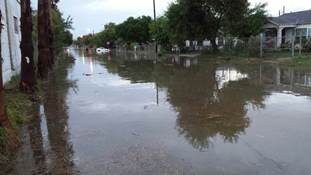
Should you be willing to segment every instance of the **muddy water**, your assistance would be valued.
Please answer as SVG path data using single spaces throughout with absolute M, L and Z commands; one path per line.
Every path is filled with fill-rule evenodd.
M 75 61 L 64 60 L 52 74 L 46 86 L 43 104 L 38 104 L 31 126 L 24 127 L 24 145 L 19 152 L 12 174 L 51 174 L 62 175 L 73 174 L 100 175 L 104 174 L 111 175 L 183 174 L 216 175 L 248 175 L 253 174 L 264 175 L 311 174 L 311 126 L 311 70 L 299 70 L 270 63 L 249 63 L 245 64 L 219 63 L 196 59 L 174 57 L 155 61 L 148 55 L 117 53 L 99 58 L 72 49 Z

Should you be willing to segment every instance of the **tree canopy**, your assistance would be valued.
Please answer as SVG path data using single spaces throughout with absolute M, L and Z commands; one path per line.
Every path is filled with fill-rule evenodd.
M 110 23 L 106 25 L 104 30 L 94 35 L 91 34 L 78 38 L 78 44 L 89 45 L 100 45 L 105 46 L 106 42 L 114 43 L 114 41 L 120 41 L 125 44 L 136 43 L 147 43 L 155 40 L 160 44 L 166 48 L 168 48 L 173 45 L 183 45 L 185 40 L 196 40 L 201 41 L 205 39 L 210 40 L 214 48 L 217 49 L 216 38 L 220 36 L 247 37 L 257 35 L 262 32 L 262 28 L 266 20 L 266 4 L 259 4 L 254 7 L 250 7 L 250 3 L 246 0 L 176 0 L 175 2 L 171 3 L 164 15 L 157 18 L 156 23 L 150 16 L 130 17 L 121 24 Z
M 145 43 L 151 40 L 151 36 L 149 32 L 149 27 L 152 21 L 152 18 L 148 16 L 140 16 L 142 17 L 135 18 L 131 17 L 129 18 L 124 22 L 117 26 L 117 34 L 121 40 L 122 39 L 125 42 L 129 43 L 130 42 Z

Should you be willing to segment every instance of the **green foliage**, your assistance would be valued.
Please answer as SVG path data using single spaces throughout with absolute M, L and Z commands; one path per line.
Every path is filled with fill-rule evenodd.
M 150 31 L 152 38 L 155 38 L 158 43 L 159 44 L 166 49 L 169 49 L 170 47 L 170 36 L 168 24 L 168 18 L 165 16 L 161 16 L 163 17 L 158 18 L 156 22 L 153 21 L 150 25 Z
M 140 16 L 142 17 L 135 18 L 131 17 L 126 20 L 126 21 L 118 25 L 116 29 L 117 35 L 120 38 L 126 43 L 131 43 L 136 42 L 141 44 L 144 43 L 151 41 L 151 36 L 149 32 L 149 27 L 152 22 L 152 21 L 151 17 L 147 16 Z
M 70 31 L 72 28 L 73 20 L 70 16 L 65 19 L 64 20 L 63 15 L 59 10 L 59 9 L 55 7 L 55 8 L 52 9 L 52 21 L 54 36 L 54 47 L 58 53 L 63 47 L 70 46 L 73 42 L 73 36 L 71 32 Z M 33 41 L 36 42 L 38 41 L 37 22 L 37 11 L 34 11 L 33 14 L 33 26 L 34 24 L 33 31 Z
M 166 13 L 166 16 L 168 20 L 168 27 L 169 31 L 168 33 L 170 42 L 174 44 L 182 44 L 186 39 L 187 38 L 186 33 L 186 27 L 185 14 L 181 4 L 177 2 L 175 2 L 170 5 Z
M 72 19 L 70 16 L 65 19 L 62 16 L 64 15 L 56 8 L 55 7 L 52 11 L 52 18 L 54 37 L 54 48 L 58 50 L 62 49 L 63 47 L 70 46 L 73 42 L 73 36 L 71 32 L 70 31 L 72 28 Z
M 91 34 L 88 35 L 85 35 L 81 37 L 79 37 L 78 36 L 77 41 L 73 42 L 77 45 L 80 46 L 88 45 L 86 46 L 95 45 L 96 41 L 95 38 L 96 37 Z
M 266 4 L 259 4 L 253 8 L 250 8 L 247 0 L 221 0 L 217 1 L 211 0 L 177 0 L 176 2 L 171 4 L 166 12 L 166 16 L 168 19 L 168 24 L 170 31 L 170 39 L 173 44 L 181 44 L 187 39 L 194 40 L 192 39 L 201 40 L 206 38 L 212 41 L 218 36 L 225 35 L 240 37 L 248 37 L 259 34 L 262 30 L 262 27 L 266 20 L 266 12 L 265 10 Z
M 224 31 L 223 32 L 227 35 L 235 36 L 239 36 L 242 28 L 243 30 L 245 20 L 243 19 L 247 18 L 248 8 L 249 4 L 248 1 L 244 0 L 232 0 L 234 1 L 228 0 L 222 0 L 222 3 L 218 4 L 220 13 L 222 13 L 221 23 L 221 27 L 222 27 Z
M 305 53 L 307 54 L 304 54 L 300 56 L 295 57 L 291 63 L 290 61 L 290 64 L 291 66 L 303 69 L 306 68 L 310 68 L 311 64 L 311 54 L 309 53 Z
M 249 8 L 242 21 L 242 25 L 238 28 L 237 29 L 238 32 L 236 34 L 241 37 L 246 37 L 255 36 L 259 34 L 263 31 L 263 27 L 267 19 L 267 13 L 266 8 L 267 4 L 258 4 L 253 8 Z
M 6 89 L 5 98 L 6 106 L 7 110 L 7 114 L 11 123 L 12 127 L 16 129 L 18 125 L 28 118 L 29 114 L 29 109 L 30 109 L 32 105 L 32 101 L 30 100 L 30 96 L 26 94 L 20 92 L 18 86 L 19 88 L 20 77 L 18 76 L 14 76 L 5 86 L 7 90 Z
M 75 43 L 80 46 L 84 45 L 91 46 L 106 46 L 106 42 L 130 45 L 133 43 L 137 43 L 141 44 L 156 40 L 165 48 L 168 49 L 175 45 L 183 46 L 186 40 L 196 40 L 201 41 L 208 38 L 216 51 L 217 50 L 216 41 L 215 43 L 216 37 L 223 36 L 246 37 L 255 36 L 261 32 L 262 32 L 262 27 L 266 21 L 266 4 L 259 4 L 252 8 L 250 6 L 247 0 L 176 0 L 175 2 L 171 3 L 164 16 L 159 17 L 156 22 L 152 21 L 151 17 L 143 16 L 137 18 L 131 17 L 119 25 L 112 23 L 106 25 L 104 30 L 94 35 L 90 34 L 79 38 Z
M 20 92 L 19 87 L 20 77 L 18 76 L 14 76 L 9 82 L 5 84 L 5 92 L 4 96 L 5 100 L 5 105 L 8 118 L 13 129 L 16 130 L 18 129 L 19 125 L 28 120 L 30 115 L 31 115 L 30 110 L 32 106 L 33 102 L 29 99 L 32 97 L 28 95 Z M 0 128 L 0 148 L 6 146 L 7 142 L 11 138 L 7 138 L 7 133 L 4 128 Z M 0 152 L 0 156 L 6 152 Z
M 117 39 L 116 29 L 117 25 L 114 23 L 109 23 L 104 26 L 105 28 L 104 30 L 98 33 L 93 37 L 91 42 L 95 45 L 98 46 L 112 47 Z
M 94 34 L 90 34 L 79 37 L 77 39 L 74 43 L 79 46 L 98 46 L 113 47 L 117 41 L 128 44 L 134 43 L 138 43 L 141 44 L 150 42 L 152 39 L 150 29 L 151 24 L 152 26 L 152 21 L 151 17 L 147 16 L 140 16 L 142 17 L 135 18 L 131 17 L 122 23 L 118 25 L 114 23 L 110 23 L 106 24 L 104 30 L 98 33 Z

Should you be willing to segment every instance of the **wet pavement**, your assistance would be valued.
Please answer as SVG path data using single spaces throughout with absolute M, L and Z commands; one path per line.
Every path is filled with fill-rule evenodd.
M 152 56 L 144 54 L 114 53 L 109 56 L 98 57 L 75 50 L 71 50 L 75 60 L 66 59 L 62 61 L 52 74 L 46 88 L 43 102 L 34 107 L 34 117 L 30 125 L 23 129 L 24 144 L 21 148 L 11 174 L 25 175 L 38 174 L 69 175 L 73 174 L 90 175 L 163 175 L 188 175 L 192 174 L 201 175 L 300 175 L 311 174 L 311 132 L 311 70 L 300 70 L 271 63 L 218 63 L 192 58 L 172 57 L 155 61 Z

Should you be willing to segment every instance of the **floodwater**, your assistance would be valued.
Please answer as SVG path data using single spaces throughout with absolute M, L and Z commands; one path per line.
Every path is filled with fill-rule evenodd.
M 218 63 L 201 59 L 172 57 L 155 61 L 152 56 L 144 54 L 114 53 L 108 56 L 98 57 L 75 50 L 71 50 L 74 60 L 65 57 L 52 74 L 49 81 L 46 85 L 43 103 L 34 107 L 35 114 L 30 125 L 24 128 L 24 144 L 18 153 L 18 158 L 9 174 L 27 175 L 36 174 L 69 175 L 73 174 L 90 175 L 203 175 L 300 175 L 311 174 L 311 70 L 300 70 L 271 63 Z

